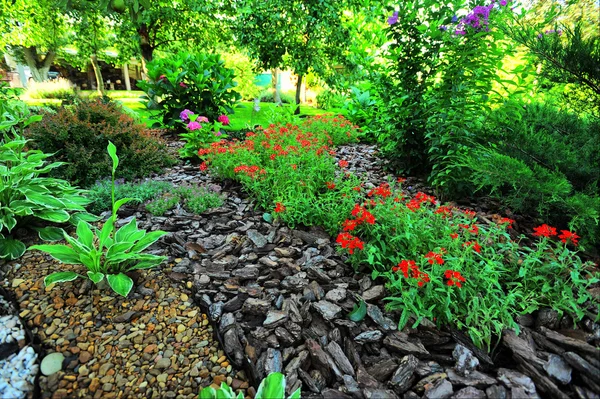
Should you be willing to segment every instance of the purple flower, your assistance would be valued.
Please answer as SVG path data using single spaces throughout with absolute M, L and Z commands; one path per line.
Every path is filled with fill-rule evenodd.
M 215 133 L 215 137 L 216 135 L 217 137 L 222 135 L 221 131 L 219 131 Z
M 391 15 L 393 16 L 388 17 L 388 19 L 387 21 L 390 26 L 396 24 L 398 21 L 398 11 L 396 11 Z
M 202 128 L 202 127 L 199 122 L 193 121 L 195 122 L 190 122 L 187 126 L 188 129 L 194 131 L 192 130 L 197 130 Z
M 457 35 L 466 35 L 466 31 L 461 29 L 460 30 L 458 29 L 456 30 L 455 30 L 454 34 Z
M 217 120 L 224 125 L 227 126 L 230 124 L 230 121 L 227 115 L 220 115 Z
M 441 31 L 447 31 L 448 27 L 444 25 L 440 25 L 439 28 Z
M 195 113 L 188 109 L 184 109 L 180 114 L 180 119 L 185 122 L 189 121 L 190 117 L 190 115 L 195 115 L 193 114 Z
M 454 15 L 451 20 L 452 23 L 454 23 L 458 22 L 458 17 L 455 15 Z
M 507 0 L 500 0 L 500 5 L 502 6 L 506 6 L 507 4 Z

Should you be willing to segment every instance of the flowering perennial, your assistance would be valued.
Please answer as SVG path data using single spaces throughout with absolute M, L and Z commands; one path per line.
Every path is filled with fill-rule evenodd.
M 556 228 L 550 226 L 546 224 L 542 225 L 534 228 L 535 233 L 532 235 L 536 236 L 541 237 L 546 237 L 548 238 L 557 235 Z
M 466 282 L 466 279 L 462 276 L 460 272 L 455 271 L 451 270 L 446 270 L 444 274 L 444 276 L 447 280 L 446 284 L 449 286 L 455 286 L 461 288 L 463 282 Z
M 359 238 L 352 235 L 348 233 L 340 233 L 336 239 L 336 243 L 340 244 L 342 248 L 348 249 L 349 254 L 353 254 L 355 249 L 360 249 L 360 250 L 364 249 L 364 243 Z
M 566 230 L 561 230 L 561 235 L 557 236 L 563 243 L 567 243 L 568 240 L 571 243 L 576 246 L 578 245 L 578 239 L 580 238 L 575 232 L 571 232 Z

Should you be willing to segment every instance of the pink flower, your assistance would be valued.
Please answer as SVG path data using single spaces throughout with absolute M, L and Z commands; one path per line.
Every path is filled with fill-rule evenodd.
M 158 79 L 158 81 L 166 80 L 166 76 L 164 75 L 160 75 Z
M 230 124 L 230 120 L 229 120 L 228 116 L 224 115 L 220 115 L 217 120 L 224 125 L 227 126 Z
M 190 115 L 193 115 L 194 113 L 194 112 L 188 109 L 184 109 L 180 114 L 180 119 L 185 122 L 190 120 Z
M 203 116 L 199 116 L 196 120 L 199 122 L 201 122 L 208 123 L 209 121 L 207 117 Z
M 195 122 L 190 122 L 187 126 L 188 129 L 194 131 L 192 130 L 197 130 L 202 128 L 202 127 L 199 122 L 193 121 Z
M 187 86 L 184 82 L 180 82 L 179 85 L 179 86 L 183 88 L 187 88 Z

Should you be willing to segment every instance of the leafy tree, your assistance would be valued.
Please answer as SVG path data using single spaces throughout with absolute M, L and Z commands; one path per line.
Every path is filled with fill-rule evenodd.
M 300 104 L 300 90 L 303 78 L 312 69 L 318 74 L 323 74 L 329 67 L 342 59 L 343 52 L 348 40 L 348 30 L 346 26 L 344 12 L 354 7 L 354 0 L 266 0 L 258 2 L 251 0 L 241 0 L 235 3 L 235 16 L 234 20 L 236 40 L 249 51 L 250 55 L 256 60 L 259 67 L 263 69 L 271 69 L 289 67 L 298 77 L 296 89 L 296 104 Z
M 0 15 L 0 46 L 9 48 L 11 54 L 20 62 L 29 66 L 34 80 L 38 82 L 47 80 L 48 72 L 57 55 L 59 50 L 66 42 L 66 35 L 68 26 L 66 17 L 55 0 L 0 0 L 0 7 L 3 11 Z

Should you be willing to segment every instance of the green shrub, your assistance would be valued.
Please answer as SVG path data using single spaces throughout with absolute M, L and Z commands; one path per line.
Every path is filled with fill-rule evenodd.
M 180 197 L 171 193 L 165 193 L 159 198 L 147 204 L 146 208 L 148 212 L 155 216 L 162 216 L 169 210 L 175 207 L 180 201 Z
M 147 101 L 147 107 L 151 109 L 159 109 L 163 125 L 171 127 L 179 126 L 180 112 L 186 109 L 207 117 L 211 120 L 215 120 L 223 113 L 230 114 L 234 113 L 233 107 L 242 96 L 234 89 L 237 85 L 234 79 L 235 75 L 233 70 L 225 67 L 224 62 L 218 54 L 197 54 L 179 53 L 171 58 L 156 58 L 147 65 L 150 81 L 138 81 L 138 85 L 145 93 Z
M 236 51 L 226 51 L 221 54 L 227 68 L 229 68 L 235 71 L 236 80 L 238 84 L 236 87 L 236 91 L 240 94 L 243 100 L 251 101 L 258 96 L 261 91 L 261 87 L 256 84 L 256 77 L 255 66 L 251 59 L 243 54 Z
M 138 183 L 124 183 L 115 185 L 115 200 L 120 200 L 124 198 L 132 198 L 130 202 L 140 204 L 150 200 L 171 189 L 172 185 L 166 182 L 149 180 Z M 97 214 L 110 209 L 112 185 L 109 180 L 103 180 L 90 187 L 87 197 L 92 201 L 89 207 L 91 213 Z
M 106 154 L 105 149 L 109 139 L 116 145 L 121 157 L 121 167 L 117 174 L 118 178 L 131 179 L 147 176 L 161 171 L 163 167 L 173 165 L 175 161 L 160 138 L 153 132 L 138 124 L 130 117 L 122 113 L 120 106 L 114 103 L 104 103 L 100 100 L 90 101 L 82 101 L 71 107 L 63 107 L 55 114 L 44 112 L 42 121 L 30 127 L 26 134 L 32 140 L 35 147 L 45 152 L 54 153 L 53 159 L 69 163 L 53 170 L 53 176 L 63 178 L 85 187 L 89 187 L 97 181 L 110 176 L 110 159 Z
M 42 82 L 38 82 L 30 81 L 27 89 L 24 94 L 27 97 L 33 99 L 69 99 L 76 95 L 73 84 L 68 79 L 59 78 L 54 80 Z
M 384 184 L 368 192 L 370 199 L 350 212 L 336 241 L 350 254 L 350 261 L 356 269 L 363 265 L 372 269 L 373 278 L 383 277 L 391 294 L 387 299 L 388 308 L 402 310 L 398 328 L 403 328 L 413 316 L 415 321 L 413 328 L 426 318 L 440 326 L 450 325 L 465 331 L 477 346 L 491 349 L 493 338 L 500 339 L 503 329 L 519 327 L 515 321 L 516 316 L 531 313 L 541 308 L 548 307 L 573 316 L 576 321 L 585 317 L 588 306 L 596 308 L 600 303 L 587 290 L 599 281 L 600 274 L 594 271 L 592 262 L 583 262 L 572 249 L 578 238 L 563 230 L 559 237 L 564 243 L 553 241 L 557 231 L 546 225 L 534 229 L 543 238 L 530 247 L 519 245 L 507 231 L 514 221 L 506 218 L 499 218 L 489 225 L 477 225 L 473 212 L 460 211 L 449 206 L 438 205 L 433 197 L 420 192 L 411 199 L 404 199 L 402 191 L 391 184 Z
M 344 104 L 346 97 L 331 90 L 325 89 L 316 95 L 317 108 L 322 109 L 341 108 Z
M 259 94 L 258 98 L 260 98 L 260 102 L 265 102 L 274 103 L 275 101 L 272 89 L 269 88 L 264 90 Z M 280 92 L 280 98 L 282 103 L 287 104 L 295 104 L 295 94 L 291 94 L 288 92 Z
M 257 391 L 256 392 L 255 399 L 286 399 L 286 380 L 284 375 L 277 372 L 269 374 L 266 378 L 262 380 Z M 203 388 L 198 395 L 198 399 L 243 399 L 244 395 L 241 391 L 236 395 L 230 387 L 226 383 L 222 383 L 220 388 L 216 390 L 214 388 L 210 387 Z M 301 388 L 298 388 L 288 396 L 287 399 L 300 399 L 301 395 Z

